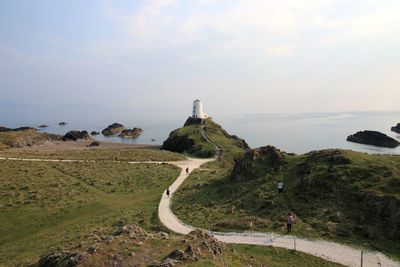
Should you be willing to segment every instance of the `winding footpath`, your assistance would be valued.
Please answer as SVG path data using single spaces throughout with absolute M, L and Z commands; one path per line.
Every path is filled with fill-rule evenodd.
M 353 267 L 361 266 L 361 251 L 352 247 L 332 242 L 320 240 L 310 240 L 303 238 L 299 238 L 287 235 L 280 235 L 273 233 L 268 233 L 246 232 L 242 233 L 234 232 L 225 233 L 219 232 L 210 232 L 214 237 L 223 242 L 228 243 L 258 245 L 279 247 L 299 251 L 334 262 Z M 171 230 L 177 233 L 185 235 L 196 229 L 201 229 L 186 224 L 179 220 L 173 213 L 171 209 L 171 200 L 174 194 L 193 170 L 208 162 L 215 160 L 215 158 L 207 159 L 188 158 L 186 161 L 164 162 L 128 162 L 132 164 L 149 163 L 156 164 L 167 163 L 181 168 L 180 174 L 174 182 L 169 188 L 171 197 L 167 197 L 165 190 L 163 193 L 158 208 L 158 214 L 161 222 Z M 363 262 L 363 266 L 367 267 L 371 266 L 400 267 L 400 262 L 393 261 L 381 253 L 375 252 L 364 252 Z M 0 156 L 0 160 L 23 161 L 48 162 L 97 162 L 94 160 L 71 160 L 49 159 L 4 158 Z M 189 174 L 185 174 L 187 166 L 189 169 Z

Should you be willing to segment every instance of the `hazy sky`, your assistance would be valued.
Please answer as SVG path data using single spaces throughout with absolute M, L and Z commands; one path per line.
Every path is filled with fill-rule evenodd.
M 190 113 L 191 102 L 196 98 L 202 99 L 209 113 L 309 112 L 367 110 L 400 110 L 400 0 L 139 0 L 133 1 L 89 0 L 0 0 L 0 102 L 14 102 L 44 106 L 85 103 L 122 108 L 127 111 L 142 110 L 164 113 L 184 110 Z

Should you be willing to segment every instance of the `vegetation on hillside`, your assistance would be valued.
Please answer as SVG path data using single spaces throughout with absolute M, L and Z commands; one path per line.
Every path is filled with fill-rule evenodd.
M 212 157 L 215 153 L 215 149 L 214 145 L 210 143 L 202 136 L 201 131 L 203 126 L 205 134 L 215 143 L 222 148 L 222 158 L 230 161 L 244 153 L 245 150 L 249 148 L 245 141 L 233 135 L 228 134 L 224 129 L 210 118 L 203 120 L 203 125 L 201 124 L 201 120 L 197 120 L 190 118 L 188 118 L 183 127 L 175 130 L 171 132 L 167 140 L 164 141 L 162 149 L 191 155 L 199 157 Z
M 213 162 L 192 173 L 180 190 L 174 196 L 173 209 L 179 218 L 188 223 L 198 226 L 222 231 L 235 230 L 244 230 L 273 231 L 285 234 L 286 213 L 293 212 L 297 220 L 292 234 L 313 238 L 322 238 L 359 245 L 384 252 L 400 258 L 400 184 L 400 156 L 370 155 L 351 151 L 337 150 L 314 151 L 303 155 L 289 155 L 272 147 L 249 150 L 242 158 L 238 160 L 233 168 L 228 168 L 219 162 Z M 284 192 L 279 195 L 275 186 L 280 179 L 284 182 Z

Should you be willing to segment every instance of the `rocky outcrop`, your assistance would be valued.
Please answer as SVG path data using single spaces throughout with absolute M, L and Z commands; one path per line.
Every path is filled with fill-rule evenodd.
M 395 126 L 391 127 L 391 131 L 395 132 L 400 134 L 400 123 L 399 123 Z
M 88 135 L 87 131 L 68 131 L 70 132 L 66 133 L 62 139 L 64 141 L 72 141 L 85 140 L 90 139 L 89 135 Z
M 64 126 L 68 123 L 65 122 L 59 122 L 59 126 Z
M 129 138 L 136 138 L 140 136 L 143 132 L 143 129 L 135 127 L 136 128 L 130 129 L 126 129 L 121 132 L 118 136 L 120 137 Z
M 100 146 L 100 142 L 98 141 L 94 141 L 88 146 L 91 147 L 95 147 Z
M 188 134 L 183 135 L 179 135 L 178 132 L 180 130 L 176 130 L 171 132 L 168 138 L 164 141 L 162 146 L 161 149 L 164 150 L 169 150 L 169 151 L 181 153 L 190 148 L 194 145 L 194 140 L 190 138 Z
M 37 265 L 34 266 L 38 267 L 72 267 L 76 266 L 81 262 L 84 257 L 84 254 L 79 253 L 65 252 L 56 252 L 52 253 L 42 257 L 39 261 Z
M 101 133 L 106 136 L 110 136 L 118 134 L 124 130 L 125 130 L 125 128 L 122 124 L 118 123 L 114 123 L 110 125 L 107 128 L 103 129 Z
M 255 169 L 256 165 L 261 165 L 275 169 L 280 169 L 283 165 L 287 163 L 285 157 L 284 153 L 278 149 L 272 146 L 267 146 L 249 150 L 240 158 L 236 160 L 234 167 L 231 173 L 232 180 L 238 180 L 251 177 L 256 174 Z
M 101 134 L 100 133 L 96 131 L 92 131 L 90 134 L 94 136 L 97 135 Z
M 45 128 L 49 127 L 49 125 L 43 124 L 41 125 L 39 125 L 38 128 Z
M 204 119 L 198 118 L 188 117 L 188 118 L 184 124 L 184 127 L 192 125 L 201 125 L 203 120 Z
M 360 131 L 353 135 L 351 135 L 347 137 L 347 141 L 363 144 L 372 145 L 381 147 L 394 148 L 400 145 L 400 142 L 380 132 L 374 131 Z

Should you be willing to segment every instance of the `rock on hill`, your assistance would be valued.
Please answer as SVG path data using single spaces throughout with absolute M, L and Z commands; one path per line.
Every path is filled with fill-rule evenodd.
M 28 127 L 23 127 L 12 129 L 4 127 L 0 127 L 0 149 L 15 148 L 20 148 L 30 146 L 45 144 L 46 142 L 59 141 L 63 138 L 59 135 L 51 134 L 42 132 L 38 132 L 36 129 Z
M 347 141 L 363 144 L 372 145 L 382 147 L 394 148 L 400 145 L 400 142 L 380 132 L 374 131 L 360 131 L 355 134 L 351 135 L 347 137 Z
M 212 157 L 215 153 L 215 147 L 204 139 L 201 133 L 202 121 L 198 119 L 188 118 L 183 127 L 175 130 L 171 132 L 168 138 L 164 141 L 161 149 L 182 153 L 185 153 L 201 157 Z M 223 156 L 226 158 L 232 158 L 240 155 L 249 147 L 245 141 L 233 135 L 228 134 L 222 127 L 209 118 L 203 121 L 204 125 L 204 130 L 208 137 L 220 146 L 223 150 Z

